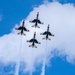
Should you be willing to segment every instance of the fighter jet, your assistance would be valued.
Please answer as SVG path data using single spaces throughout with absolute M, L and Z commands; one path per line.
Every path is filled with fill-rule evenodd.
M 27 27 L 24 27 L 25 20 L 23 20 L 22 24 L 23 25 L 18 28 L 14 28 L 17 30 L 21 30 L 22 31 L 17 34 L 25 35 L 27 34 L 24 34 L 24 30 L 25 31 L 29 32 L 30 31 L 25 28 Z
M 40 33 L 40 35 L 45 35 L 47 36 L 42 39 L 51 40 L 49 37 L 50 36 L 54 36 L 49 30 L 49 26 L 48 24 L 47 31 L 43 32 L 45 33 Z
M 38 39 L 35 39 L 36 33 L 35 31 L 34 34 L 34 35 L 32 39 L 26 41 L 32 43 L 32 44 L 28 46 L 30 47 L 34 48 L 33 47 L 37 48 L 37 45 L 36 47 L 35 43 L 38 44 L 42 44 L 36 40 Z
M 31 27 L 33 27 L 37 28 L 35 27 L 41 28 L 37 25 L 40 24 L 44 24 L 38 19 L 39 15 L 39 12 L 37 12 L 37 15 L 36 19 L 35 19 L 29 22 L 34 23 L 36 24 Z

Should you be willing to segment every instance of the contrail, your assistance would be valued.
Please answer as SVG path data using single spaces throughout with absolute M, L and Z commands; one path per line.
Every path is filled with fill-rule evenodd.
M 45 71 L 46 63 L 46 57 L 47 45 L 47 39 L 46 41 L 46 45 L 44 58 L 43 62 L 42 71 L 41 75 L 45 75 Z
M 45 57 L 43 62 L 42 71 L 41 75 L 45 75 L 45 71 L 46 63 L 46 57 Z
M 22 35 L 21 37 L 20 46 L 20 50 L 18 56 L 18 60 L 16 66 L 16 70 L 15 75 L 19 75 L 19 71 L 20 63 L 21 58 L 20 60 L 21 56 L 21 52 L 22 48 Z
M 19 71 L 20 63 L 19 60 L 16 66 L 16 70 L 15 75 L 19 75 Z

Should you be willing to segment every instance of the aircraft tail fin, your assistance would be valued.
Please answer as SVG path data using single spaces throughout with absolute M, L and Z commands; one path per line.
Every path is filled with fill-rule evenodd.
M 29 45 L 29 47 L 32 47 L 32 45 Z
M 51 40 L 49 37 L 48 40 Z
M 37 48 L 36 44 L 34 47 Z
M 26 34 L 20 32 L 16 34 L 20 35 L 18 34 L 20 34 L 25 36 Z
M 33 27 L 37 28 L 35 27 L 39 28 L 41 27 L 34 25 L 31 26 Z
M 35 25 L 32 25 L 32 27 L 35 27 Z
M 43 35 L 43 33 L 40 33 L 40 35 Z
M 36 27 L 41 28 L 39 26 Z
M 29 45 L 29 47 L 36 48 L 37 48 L 36 44 L 35 46 Z
M 43 40 L 46 40 L 46 37 L 44 37 Z
M 50 40 L 52 39 L 48 38 L 44 37 L 43 40 Z

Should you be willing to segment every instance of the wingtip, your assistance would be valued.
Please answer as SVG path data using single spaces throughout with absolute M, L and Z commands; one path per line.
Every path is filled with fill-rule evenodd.
M 27 30 L 28 32 L 30 31 L 28 30 Z
M 53 36 L 55 36 L 54 33 Z
M 40 35 L 43 35 L 41 32 Z
M 30 42 L 28 40 L 25 42 Z
M 28 21 L 31 22 L 33 21 Z
M 16 31 L 18 28 L 15 28 Z
M 42 44 L 40 42 L 37 44 Z

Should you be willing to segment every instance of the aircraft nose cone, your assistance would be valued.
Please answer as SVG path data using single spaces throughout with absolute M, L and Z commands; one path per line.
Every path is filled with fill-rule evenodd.
M 25 22 L 25 20 L 22 21 Z
M 36 34 L 36 32 L 33 33 Z
M 39 14 L 39 12 L 36 13 Z
M 48 27 L 49 29 L 49 25 L 48 23 Z

